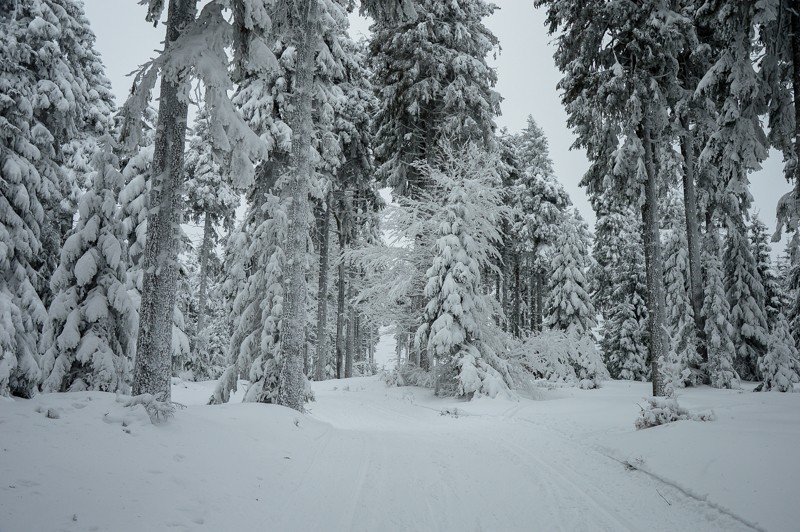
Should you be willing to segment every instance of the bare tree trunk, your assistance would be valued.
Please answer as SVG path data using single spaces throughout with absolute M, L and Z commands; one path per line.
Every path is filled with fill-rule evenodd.
M 795 157 L 794 179 L 795 211 L 795 216 L 800 216 L 800 0 L 788 0 L 788 11 L 790 15 L 791 32 L 792 76 L 793 94 L 795 118 L 795 137 L 794 141 Z M 800 305 L 800 292 L 798 292 L 798 305 Z
M 317 332 L 315 380 L 320 381 L 324 379 L 324 370 L 327 360 L 327 302 L 328 280 L 328 267 L 330 211 L 330 194 L 326 197 L 324 214 L 319 226 L 320 234 L 320 250 L 318 291 L 317 304 Z
M 697 210 L 697 201 L 695 185 L 695 173 L 693 133 L 690 128 L 688 117 L 684 116 L 681 120 L 683 131 L 681 146 L 684 162 L 683 186 L 684 190 L 684 202 L 689 258 L 690 280 L 691 300 L 697 337 L 700 341 L 700 351 L 703 361 L 707 362 L 708 358 L 705 342 L 705 318 L 703 314 L 704 292 L 701 265 L 699 222 Z
M 664 384 L 661 372 L 661 361 L 667 357 L 667 341 L 664 326 L 666 322 L 663 265 L 659 226 L 657 173 L 655 168 L 654 149 L 647 119 L 645 119 L 640 131 L 645 153 L 645 166 L 647 177 L 645 188 L 645 200 L 642 210 L 644 229 L 644 241 L 649 314 L 648 318 L 649 346 L 651 362 L 653 396 L 665 396 Z
M 214 229 L 210 216 L 206 213 L 205 217 L 203 239 L 201 247 L 200 268 L 200 284 L 198 298 L 198 306 L 197 329 L 198 333 L 205 328 L 207 305 L 208 277 L 208 264 L 214 237 L 213 239 Z
M 519 253 L 514 253 L 514 263 L 513 267 L 514 281 L 513 307 L 512 316 L 512 332 L 515 337 L 520 337 L 520 301 L 521 297 L 520 288 L 520 274 Z
M 353 277 L 352 268 L 348 268 L 348 292 L 347 315 L 345 363 L 345 378 L 349 378 L 353 376 L 353 367 L 355 332 L 355 311 L 354 306 L 351 302 L 353 294 Z
M 171 401 L 171 352 L 173 316 L 175 308 L 177 284 L 177 242 L 180 219 L 179 190 L 182 185 L 188 104 L 180 95 L 184 80 L 166 78 L 161 81 L 159 112 L 152 169 L 152 184 L 145 251 L 143 258 L 143 286 L 133 384 L 134 395 L 148 393 L 163 401 Z M 197 0 L 169 0 L 165 50 L 178 38 L 183 28 L 195 18 Z
M 506 246 L 503 251 L 502 278 L 502 306 L 504 314 L 503 330 L 506 332 L 511 332 L 511 312 L 509 295 L 510 291 L 510 274 L 509 261 L 508 246 Z
M 277 399 L 278 404 L 302 411 L 304 407 L 304 365 L 307 285 L 305 268 L 310 208 L 308 196 L 312 171 L 311 156 L 313 81 L 315 45 L 319 36 L 316 26 L 318 6 L 316 0 L 297 0 L 295 4 L 300 17 L 294 40 L 297 48 L 294 89 L 292 97 L 293 111 L 291 118 L 292 140 L 292 175 L 288 185 L 291 199 L 289 207 L 286 249 L 286 274 L 284 278 L 285 291 L 281 329 L 280 370 Z
M 544 298 L 545 285 L 544 280 L 544 273 L 541 268 L 538 268 L 536 272 L 537 299 L 536 304 L 537 308 L 536 319 L 536 330 L 540 332 L 543 330 Z
M 341 250 L 340 253 L 338 269 L 338 277 L 337 281 L 338 285 L 337 310 L 336 331 L 336 373 L 337 379 L 342 379 L 344 370 L 344 341 L 345 311 L 345 285 L 346 271 L 344 259 L 341 255 L 344 253 L 344 237 L 341 227 L 341 223 L 339 223 L 339 241 Z

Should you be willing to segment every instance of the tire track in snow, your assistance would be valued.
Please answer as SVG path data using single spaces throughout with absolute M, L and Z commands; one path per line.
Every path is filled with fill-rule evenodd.
M 643 473 L 649 478 L 669 489 L 674 490 L 676 496 L 682 496 L 684 500 L 681 508 L 701 515 L 710 521 L 717 521 L 720 516 L 733 522 L 728 525 L 722 526 L 721 530 L 733 530 L 732 526 L 742 530 L 765 532 L 762 528 L 736 515 L 732 512 L 712 502 L 694 495 L 680 487 L 644 470 L 639 469 L 635 471 Z M 563 433 L 549 426 L 521 417 L 516 417 L 515 420 L 519 420 L 536 427 L 553 438 L 560 440 L 559 448 L 564 448 L 572 446 L 586 454 L 594 455 L 593 465 L 607 461 L 623 465 L 620 461 L 593 447 L 585 444 L 568 434 Z M 559 463 L 559 473 L 563 478 L 572 477 L 572 484 L 582 483 L 590 479 L 584 472 L 578 471 L 568 462 Z M 537 455 L 533 454 L 526 450 L 519 452 L 535 460 L 544 467 L 556 472 L 552 465 L 544 461 Z M 599 498 L 613 505 L 614 501 L 607 496 L 602 487 L 594 486 L 593 491 L 598 494 Z M 548 445 L 548 450 L 552 451 L 553 445 Z M 652 488 L 663 498 L 656 488 Z

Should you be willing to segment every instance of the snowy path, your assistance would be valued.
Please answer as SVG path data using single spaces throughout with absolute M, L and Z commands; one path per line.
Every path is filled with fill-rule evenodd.
M 793 502 L 800 465 L 781 458 L 796 445 L 800 424 L 797 394 L 740 394 L 700 389 L 693 401 L 716 407 L 721 419 L 708 425 L 688 422 L 637 432 L 631 426 L 646 384 L 611 383 L 600 391 L 558 390 L 543 392 L 539 400 L 482 399 L 470 402 L 436 399 L 428 389 L 387 387 L 375 377 L 314 383 L 317 399 L 306 416 L 280 407 L 237 403 L 211 407 L 204 405 L 214 383 L 180 383 L 172 388 L 175 400 L 190 405 L 166 425 L 152 426 L 143 411 L 121 407 L 110 393 L 45 394 L 32 400 L 0 401 L 0 532 L 53 531 L 231 530 L 300 531 L 697 531 L 800 530 L 800 510 Z M 655 469 L 669 484 L 648 473 L 627 468 L 621 461 L 641 457 L 642 470 Z M 759 471 L 769 471 L 773 482 L 759 482 Z M 749 456 L 750 466 L 744 467 L 738 457 Z M 753 449 L 771 450 L 757 457 Z M 717 451 L 723 440 L 728 453 Z
M 330 454 L 331 446 L 319 448 L 321 462 L 359 463 L 357 469 L 347 474 L 340 485 L 340 504 L 358 509 L 333 528 L 340 530 L 486 530 L 611 531 L 664 530 L 733 531 L 753 528 L 646 475 L 625 468 L 622 464 L 526 419 L 526 403 L 497 400 L 505 406 L 492 414 L 445 416 L 428 404 L 417 404 L 413 394 L 430 395 L 424 390 L 405 391 L 403 401 L 392 398 L 393 393 L 373 389 L 374 383 L 351 381 L 348 392 L 333 384 L 317 386 L 318 402 L 312 406 L 312 416 L 331 424 L 335 439 L 352 439 L 353 444 Z

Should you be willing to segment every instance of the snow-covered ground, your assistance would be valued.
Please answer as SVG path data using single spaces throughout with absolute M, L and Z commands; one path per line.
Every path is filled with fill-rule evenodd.
M 693 411 L 713 409 L 717 420 L 705 423 L 686 421 L 636 432 L 632 426 L 648 384 L 610 381 L 600 390 L 557 389 L 536 391 L 532 398 L 461 401 L 433 398 L 431 391 L 417 388 L 388 388 L 376 377 L 314 383 L 317 398 L 304 416 L 282 407 L 235 403 L 219 406 L 204 406 L 214 383 L 175 383 L 174 400 L 190 405 L 164 425 L 152 425 L 142 407 L 125 408 L 109 393 L 46 394 L 30 400 L 0 401 L 0 532 L 68 530 L 155 531 L 161 530 L 374 531 L 449 530 L 460 531 L 661 531 L 800 530 L 800 507 L 797 488 L 800 477 L 800 394 L 733 392 L 703 388 L 684 391 L 678 401 Z

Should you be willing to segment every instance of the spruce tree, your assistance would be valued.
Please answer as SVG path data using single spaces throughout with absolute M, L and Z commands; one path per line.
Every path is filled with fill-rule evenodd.
M 700 369 L 701 360 L 698 352 L 698 340 L 696 334 L 690 287 L 689 248 L 686 238 L 685 217 L 681 203 L 674 193 L 669 196 L 668 215 L 668 228 L 664 245 L 665 261 L 665 277 L 667 324 L 671 345 L 669 364 L 673 386 L 695 385 L 703 381 Z
M 426 187 L 414 161 L 422 160 L 433 163 L 440 138 L 444 136 L 456 143 L 473 142 L 488 148 L 494 144 L 494 118 L 499 112 L 500 98 L 493 89 L 497 74 L 487 65 L 487 57 L 497 45 L 497 39 L 483 23 L 496 7 L 483 0 L 458 0 L 447 2 L 435 0 L 411 0 L 416 18 L 401 20 L 378 20 L 372 29 L 371 48 L 380 106 L 375 118 L 376 136 L 375 152 L 380 177 L 401 194 L 416 194 L 416 189 Z
M 647 324 L 648 312 L 646 297 L 646 279 L 643 265 L 644 253 L 642 245 L 640 223 L 632 209 L 626 209 L 619 213 L 611 213 L 598 220 L 598 232 L 595 249 L 607 249 L 603 254 L 608 274 L 608 286 L 602 294 L 607 294 L 603 312 L 604 319 L 600 344 L 604 361 L 612 377 L 627 380 L 645 380 L 649 377 Z
M 435 168 L 424 167 L 425 178 L 436 185 L 443 206 L 430 222 L 434 230 L 433 262 L 426 274 L 428 280 L 425 288 L 426 304 L 421 325 L 416 334 L 416 342 L 425 348 L 435 365 L 437 393 L 471 397 L 476 394 L 493 396 L 510 384 L 505 366 L 490 347 L 490 313 L 492 306 L 489 297 L 482 291 L 481 272 L 498 256 L 497 245 L 500 239 L 498 227 L 503 210 L 495 162 L 472 145 L 461 151 L 454 151 L 443 145 L 444 157 Z
M 128 393 L 130 388 L 132 355 L 135 344 L 133 333 L 137 320 L 136 309 L 127 292 L 125 278 L 126 254 L 124 235 L 118 214 L 117 196 L 124 179 L 117 168 L 118 162 L 112 151 L 113 141 L 107 136 L 93 159 L 94 173 L 90 176 L 92 188 L 82 196 L 79 206 L 79 220 L 63 246 L 59 265 L 50 281 L 55 298 L 49 309 L 42 345 L 43 357 L 41 366 L 44 376 L 42 390 L 48 392 L 94 390 Z
M 36 360 L 36 348 L 46 316 L 46 306 L 52 298 L 47 281 L 56 267 L 63 236 L 71 228 L 78 188 L 75 181 L 76 172 L 86 170 L 85 160 L 90 160 L 95 137 L 110 130 L 113 100 L 100 58 L 94 47 L 94 38 L 80 3 L 73 0 L 30 0 L 18 4 L 0 19 L 0 154 L 0 170 L 2 178 L 2 225 L 8 229 L 0 234 L 0 264 L 4 273 L 0 278 L 0 319 L 4 323 L 0 337 L 0 395 L 33 395 L 40 376 Z
M 758 378 L 757 361 L 766 352 L 769 334 L 765 306 L 765 292 L 744 226 L 735 222 L 729 222 L 727 228 L 726 245 L 723 260 L 725 272 L 725 290 L 731 310 L 730 320 L 734 328 L 733 342 L 736 348 L 735 364 L 738 374 L 744 379 L 753 380 Z
M 758 359 L 758 368 L 762 381 L 757 390 L 764 391 L 776 391 L 785 392 L 793 390 L 793 383 L 800 382 L 800 357 L 790 333 L 790 326 L 783 314 L 779 312 L 770 335 L 767 353 Z
M 704 263 L 706 274 L 706 281 L 705 298 L 703 310 L 706 319 L 705 327 L 708 355 L 707 372 L 711 385 L 718 388 L 732 388 L 738 385 L 739 376 L 734 368 L 734 358 L 736 354 L 736 347 L 734 343 L 735 330 L 731 320 L 731 310 L 724 283 L 724 274 L 719 257 L 721 244 L 717 233 L 717 229 L 712 227 L 706 237 L 704 253 Z
M 556 240 L 552 253 L 550 271 L 549 293 L 546 305 L 548 327 L 581 336 L 587 335 L 593 337 L 593 329 L 595 325 L 595 310 L 589 294 L 589 282 L 587 277 L 591 259 L 588 229 L 576 210 L 567 217 Z

